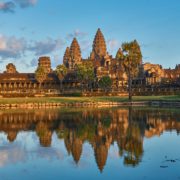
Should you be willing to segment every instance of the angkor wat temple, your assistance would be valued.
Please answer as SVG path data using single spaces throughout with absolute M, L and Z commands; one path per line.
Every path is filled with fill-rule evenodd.
M 63 64 L 67 67 L 68 71 L 67 75 L 64 78 L 62 83 L 63 85 L 63 93 L 69 93 L 79 92 L 81 88 L 80 82 L 77 77 L 76 66 L 79 64 L 89 61 L 93 63 L 96 80 L 97 81 L 104 76 L 109 76 L 112 80 L 111 95 L 117 95 L 126 94 L 128 90 L 127 75 L 123 69 L 118 59 L 117 60 L 118 55 L 122 53 L 121 47 L 117 52 L 116 58 L 108 54 L 105 39 L 100 29 L 98 29 L 93 42 L 92 51 L 90 55 L 87 59 L 83 59 L 81 55 L 81 51 L 80 47 L 76 38 L 74 38 L 70 47 L 67 47 L 63 58 Z M 54 95 L 58 95 L 63 94 L 60 90 L 60 82 L 55 72 L 51 67 L 51 61 L 49 57 L 40 57 L 39 60 L 38 66 L 42 66 L 45 67 L 48 73 L 46 80 L 41 84 L 36 80 L 34 73 L 21 73 L 17 72 L 15 65 L 11 64 L 11 63 L 6 66 L 7 70 L 0 74 L 0 96 L 33 96 L 40 95 L 45 96 Z M 163 69 L 161 65 L 141 62 L 139 65 L 139 73 L 138 77 L 134 78 L 132 82 L 133 94 L 138 95 L 150 95 L 173 94 L 180 94 L 180 64 L 173 69 Z M 92 93 L 98 94 L 99 90 L 98 86 L 94 86 Z

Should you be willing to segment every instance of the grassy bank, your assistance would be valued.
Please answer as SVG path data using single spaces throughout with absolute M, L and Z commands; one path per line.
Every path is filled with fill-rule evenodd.
M 108 97 L 104 96 L 106 97 L 51 97 L 33 98 L 0 98 L 0 104 L 12 104 L 14 103 L 18 104 L 25 103 L 69 103 L 93 102 L 126 102 L 128 101 L 128 97 Z M 134 96 L 133 99 L 133 101 L 156 101 L 154 100 L 161 101 L 180 101 L 180 96 Z

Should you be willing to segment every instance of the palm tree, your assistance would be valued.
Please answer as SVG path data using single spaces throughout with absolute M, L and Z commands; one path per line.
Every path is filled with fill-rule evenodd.
M 128 78 L 128 85 L 129 97 L 129 101 L 132 101 L 132 79 L 136 76 L 138 75 L 139 67 L 139 66 L 142 62 L 142 56 L 140 47 L 137 41 L 135 40 L 133 41 L 128 43 L 124 43 L 122 44 L 123 58 L 122 64 L 124 68 Z
M 36 69 L 35 74 L 35 78 L 40 84 L 40 88 L 42 83 L 47 77 L 47 73 L 48 74 L 46 70 L 43 66 L 40 66 Z
M 68 71 L 65 65 L 58 65 L 56 68 L 55 73 L 56 71 L 56 75 L 57 75 L 60 82 L 60 88 L 62 91 L 62 82 L 64 78 L 67 74 Z

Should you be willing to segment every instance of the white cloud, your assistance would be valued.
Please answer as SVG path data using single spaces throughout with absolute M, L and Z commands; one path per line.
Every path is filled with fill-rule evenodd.
M 34 52 L 36 56 L 45 55 L 46 55 L 57 50 L 60 50 L 64 45 L 64 44 L 63 40 L 59 39 L 57 39 L 47 38 L 46 40 L 38 41 L 34 42 L 28 49 L 30 51 Z
M 110 51 L 113 51 L 117 49 L 118 47 L 119 49 L 120 44 L 118 40 L 114 39 L 111 39 L 107 41 L 108 46 L 110 49 Z
M 13 36 L 8 37 L 3 35 L 0 35 L 0 57 L 1 59 L 6 58 L 18 58 L 22 56 L 26 49 L 27 48 L 27 44 L 25 39 L 23 38 L 17 38 Z
M 87 33 L 79 30 L 80 29 L 77 29 L 75 30 L 71 33 L 67 34 L 67 39 L 70 40 L 74 38 L 75 37 L 81 39 L 87 36 Z
M 37 65 L 37 59 L 41 56 L 47 55 L 48 56 L 53 56 L 56 62 L 55 64 L 57 64 L 57 58 L 59 61 L 60 57 L 60 56 L 56 54 L 60 54 L 62 49 L 63 48 L 65 43 L 62 39 L 58 38 L 47 38 L 43 40 L 35 41 L 28 41 L 24 38 L 18 38 L 14 36 L 10 36 L 2 35 L 0 33 L 0 63 L 7 61 L 14 63 L 20 63 L 22 67 L 22 65 L 24 65 L 29 67 L 33 67 Z M 27 55 L 33 59 L 28 59 Z
M 1 2 L 0 3 L 0 12 L 9 13 L 14 13 L 16 8 L 16 7 L 25 8 L 31 7 L 36 5 L 38 0 L 11 0 L 13 1 Z
M 10 1 L 6 2 L 0 2 L 0 12 L 10 13 L 14 13 L 15 5 L 15 3 Z
M 38 0 L 14 0 L 16 3 L 17 4 L 22 8 L 25 8 L 36 5 L 37 1 Z

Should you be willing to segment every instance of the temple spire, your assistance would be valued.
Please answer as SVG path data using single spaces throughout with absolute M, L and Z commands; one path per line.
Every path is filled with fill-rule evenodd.
M 70 49 L 71 48 L 67 47 L 64 54 L 63 59 L 63 64 L 67 67 L 68 66 L 68 62 L 70 58 Z
M 100 28 L 98 29 L 93 42 L 93 48 L 91 56 L 92 54 L 91 58 L 93 55 L 95 59 L 97 58 L 101 58 L 105 56 L 106 56 L 107 52 L 106 44 L 104 36 L 100 29 Z
M 79 161 L 82 153 L 82 140 L 78 138 L 75 138 L 72 144 L 72 155 L 74 160 L 77 165 Z
M 81 52 L 79 44 L 76 38 L 74 38 L 71 45 L 70 50 L 70 54 L 72 61 L 79 62 L 77 61 L 81 61 L 82 57 L 81 59 Z
M 97 146 L 94 150 L 94 153 L 97 165 L 101 173 L 103 171 L 104 167 L 106 164 L 106 162 L 108 154 L 108 150 L 106 146 L 101 144 L 102 145 Z

